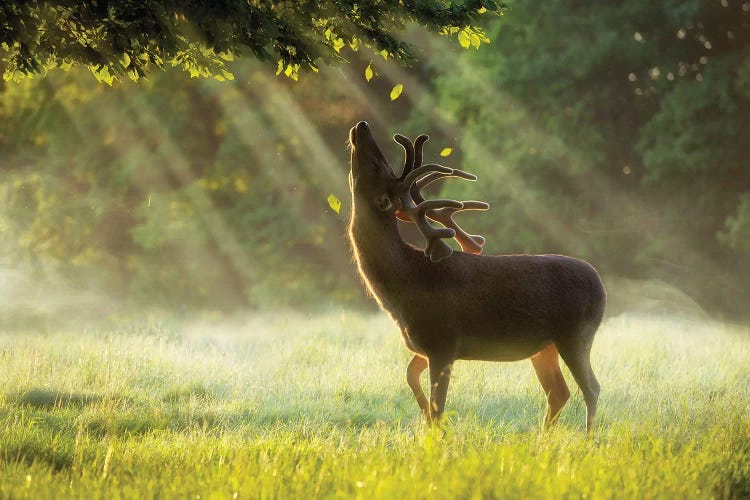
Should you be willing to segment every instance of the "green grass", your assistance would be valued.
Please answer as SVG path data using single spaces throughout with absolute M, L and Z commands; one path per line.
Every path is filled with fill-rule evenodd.
M 342 313 L 309 316 L 285 312 L 219 326 L 161 326 L 153 323 L 123 324 L 97 330 L 72 329 L 56 332 L 0 331 L 0 498 L 168 498 L 307 498 L 311 497 L 452 498 L 508 497 L 527 498 L 741 498 L 750 496 L 750 333 L 747 329 L 697 321 L 624 316 L 607 321 L 594 343 L 593 364 L 602 385 L 596 436 L 584 435 L 584 407 L 577 388 L 554 431 L 539 431 L 545 403 L 529 362 L 503 363 L 456 362 L 449 394 L 445 434 L 424 429 L 403 375 L 408 356 L 393 325 L 384 317 Z

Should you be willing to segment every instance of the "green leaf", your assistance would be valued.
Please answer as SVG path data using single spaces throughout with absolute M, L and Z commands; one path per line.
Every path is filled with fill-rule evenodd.
M 337 214 L 340 213 L 341 204 L 342 204 L 340 200 L 334 195 L 330 194 L 327 199 L 329 205 Z
M 440 152 L 440 156 L 442 157 L 446 157 L 449 156 L 452 152 L 452 148 L 445 148 Z
M 365 70 L 365 77 L 368 82 L 373 78 L 374 74 L 371 63 L 370 63 Z
M 395 85 L 392 89 L 390 93 L 390 97 L 391 101 L 393 101 L 397 99 L 401 94 L 403 90 L 403 85 L 399 83 Z

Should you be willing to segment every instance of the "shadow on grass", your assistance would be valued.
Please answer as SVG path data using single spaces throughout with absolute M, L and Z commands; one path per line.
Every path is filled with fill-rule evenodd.
M 103 397 L 100 395 L 85 393 L 65 392 L 47 389 L 31 389 L 27 391 L 13 395 L 8 398 L 11 402 L 22 405 L 26 405 L 37 408 L 63 408 L 71 406 L 78 407 L 88 406 L 102 401 Z
M 36 417 L 59 432 L 79 416 L 84 408 L 104 402 L 101 410 L 87 411 L 87 419 L 79 419 L 78 425 L 84 425 L 85 430 L 97 436 L 112 434 L 118 435 L 141 434 L 154 430 L 184 431 L 197 428 L 223 431 L 235 428 L 265 428 L 277 425 L 303 424 L 307 425 L 324 424 L 351 429 L 367 428 L 379 425 L 401 425 L 414 421 L 421 413 L 411 394 L 380 394 L 363 391 L 310 391 L 301 398 L 268 395 L 262 400 L 225 400 L 199 383 L 172 388 L 159 399 L 132 399 L 121 396 L 71 392 L 35 388 L 8 396 L 8 404 L 32 408 Z M 479 425 L 499 423 L 510 430 L 523 432 L 537 426 L 544 410 L 536 399 L 518 396 L 486 395 L 476 402 L 464 400 L 448 407 L 450 419 L 470 418 Z

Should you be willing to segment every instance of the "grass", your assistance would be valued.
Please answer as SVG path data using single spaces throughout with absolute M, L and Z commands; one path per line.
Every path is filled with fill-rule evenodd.
M 64 332 L 0 331 L 0 498 L 308 498 L 312 497 L 357 498 L 581 498 L 748 498 L 750 492 L 750 332 L 742 328 L 689 320 L 623 316 L 607 321 L 594 344 L 593 364 L 602 385 L 597 432 L 593 438 L 583 434 L 585 408 L 577 390 L 553 432 L 539 431 L 545 403 L 529 362 L 502 364 L 458 361 L 450 387 L 445 434 L 423 428 L 403 374 L 408 356 L 393 325 L 385 317 L 345 313 L 310 315 L 283 313 L 222 325 L 166 326 L 151 322 L 122 324 L 94 330 L 67 328 Z

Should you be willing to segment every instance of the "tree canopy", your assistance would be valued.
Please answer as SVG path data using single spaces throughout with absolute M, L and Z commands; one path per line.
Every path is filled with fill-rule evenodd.
M 220 79 L 231 77 L 224 64 L 235 57 L 248 55 L 277 64 L 278 70 L 295 79 L 299 71 L 316 70 L 320 63 L 344 60 L 340 50 L 347 45 L 357 51 L 361 45 L 404 63 L 414 60 L 414 49 L 395 35 L 409 23 L 416 23 L 430 30 L 471 40 L 477 45 L 486 39 L 479 28 L 473 27 L 483 13 L 501 13 L 504 5 L 496 0 L 468 0 L 447 5 L 443 2 L 387 0 L 368 1 L 334 0 L 320 2 L 303 0 L 284 1 L 204 0 L 142 2 L 130 0 L 91 0 L 79 2 L 59 1 L 23 1 L 3 2 L 0 6 L 0 66 L 6 80 L 45 73 L 49 68 L 88 65 L 99 80 L 111 83 L 113 79 L 127 76 L 135 80 L 143 76 L 152 68 L 178 66 L 196 76 L 216 76 Z
M 448 184 L 449 189 L 472 189 L 471 193 L 448 193 L 460 198 L 470 196 L 491 202 L 493 217 L 476 218 L 485 227 L 473 228 L 488 237 L 487 252 L 529 251 L 570 253 L 591 260 L 606 274 L 658 280 L 676 285 L 708 308 L 736 315 L 747 314 L 741 297 L 748 297 L 750 230 L 750 84 L 750 1 L 630 2 L 626 4 L 583 4 L 570 0 L 553 0 L 540 4 L 531 0 L 516 0 L 512 13 L 489 26 L 488 34 L 503 51 L 478 51 L 461 66 L 446 57 L 430 61 L 434 76 L 424 102 L 414 113 L 425 128 L 438 115 L 464 136 L 459 148 L 469 169 L 481 178 L 475 186 Z

